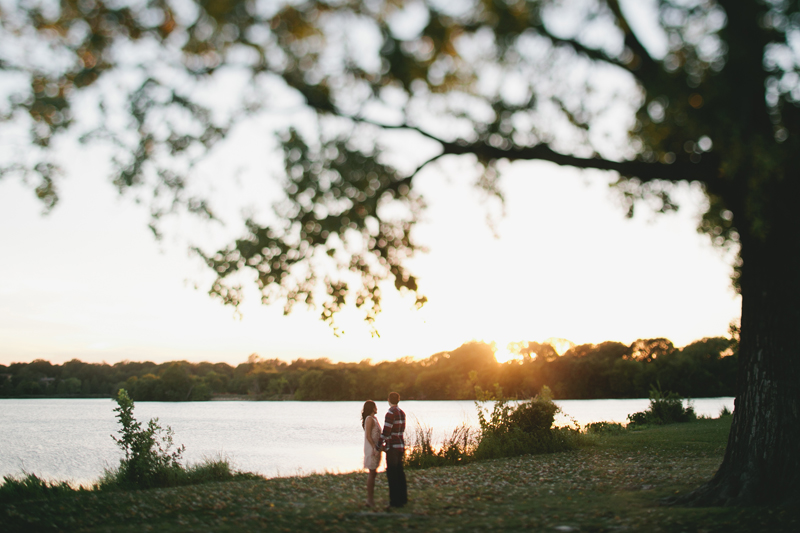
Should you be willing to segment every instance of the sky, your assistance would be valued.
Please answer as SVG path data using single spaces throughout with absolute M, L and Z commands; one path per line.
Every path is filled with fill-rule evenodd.
M 0 364 L 45 359 L 58 363 L 75 358 L 91 362 L 186 360 L 241 363 L 251 354 L 286 360 L 327 357 L 334 361 L 388 360 L 406 356 L 423 358 L 473 340 L 496 343 L 498 360 L 508 359 L 508 343 L 563 338 L 579 344 L 667 337 L 679 347 L 704 337 L 727 335 L 728 324 L 740 315 L 740 300 L 730 286 L 731 258 L 695 231 L 704 200 L 699 188 L 683 184 L 675 195 L 682 207 L 677 214 L 658 215 L 640 207 L 633 219 L 626 219 L 618 198 L 608 187 L 615 176 L 597 171 L 581 171 L 542 162 L 519 162 L 501 167 L 501 185 L 506 197 L 505 216 L 498 219 L 499 207 L 472 186 L 476 173 L 468 158 L 442 158 L 414 178 L 429 207 L 415 231 L 416 240 L 430 249 L 408 263 L 429 301 L 422 310 L 414 310 L 412 297 L 399 295 L 387 285 L 375 338 L 356 310 L 348 309 L 336 321 L 345 333 L 338 337 L 319 318 L 319 310 L 298 309 L 284 317 L 281 306 L 260 306 L 255 287 L 249 287 L 240 315 L 205 294 L 212 276 L 200 262 L 186 252 L 190 243 L 212 250 L 238 235 L 236 225 L 221 227 L 178 218 L 168 223 L 165 239 L 157 242 L 147 228 L 147 209 L 118 194 L 110 184 L 107 154 L 66 143 L 59 148 L 67 173 L 59 186 L 61 202 L 46 216 L 30 188 L 9 177 L 0 181 Z M 213 155 L 201 169 L 213 200 L 231 213 L 245 205 L 252 213 L 263 214 L 276 198 L 276 182 L 268 180 L 282 168 L 279 155 L 256 142 L 266 134 L 257 122 L 232 132 L 228 145 L 238 149 Z M 658 33 L 643 26 L 639 32 L 658 56 Z M 633 16 L 638 25 L 648 22 L 646 13 Z M 626 10 L 642 6 L 626 1 Z M 245 153 L 252 164 L 240 165 Z
M 145 208 L 118 194 L 104 176 L 104 165 L 76 152 L 69 162 L 58 206 L 46 216 L 30 190 L 12 179 L 0 180 L 0 364 L 43 358 L 58 363 L 75 358 L 91 362 L 186 360 L 241 363 L 251 354 L 285 360 L 326 357 L 334 361 L 386 360 L 406 356 L 423 358 L 473 340 L 497 343 L 499 360 L 508 358 L 507 343 L 560 337 L 579 344 L 612 340 L 628 344 L 639 338 L 667 337 L 680 347 L 703 337 L 726 336 L 728 324 L 739 316 L 741 302 L 729 285 L 730 259 L 695 230 L 703 199 L 700 191 L 685 184 L 677 191 L 682 207 L 677 214 L 659 215 L 642 208 L 630 221 L 608 185 L 614 176 L 595 171 L 580 171 L 540 162 L 507 164 L 502 170 L 501 184 L 506 195 L 506 215 L 491 228 L 486 217 L 499 209 L 468 183 L 469 163 L 452 157 L 428 168 L 416 178 L 430 205 L 415 235 L 429 250 L 409 263 L 429 301 L 421 311 L 413 310 L 413 297 L 403 297 L 387 287 L 375 339 L 356 311 L 350 309 L 337 320 L 345 333 L 338 338 L 318 319 L 319 311 L 299 309 L 283 317 L 282 306 L 263 307 L 252 289 L 241 309 L 241 317 L 206 294 L 207 286 L 193 287 L 210 279 L 203 265 L 185 251 L 187 238 L 200 243 L 214 231 L 176 225 L 160 243 L 149 233 Z

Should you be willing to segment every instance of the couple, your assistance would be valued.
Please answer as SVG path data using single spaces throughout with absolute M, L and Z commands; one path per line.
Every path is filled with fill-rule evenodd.
M 404 451 L 405 414 L 398 406 L 401 397 L 395 392 L 390 392 L 388 400 L 390 406 L 385 416 L 385 421 L 382 433 L 377 416 L 377 407 L 374 401 L 368 400 L 364 405 L 362 411 L 362 426 L 365 430 L 364 453 L 364 467 L 369 470 L 367 485 L 367 506 L 374 507 L 374 487 L 377 471 L 381 458 L 381 451 L 386 451 L 386 470 L 389 488 L 389 508 L 402 507 L 407 503 L 407 490 L 405 474 L 403 469 Z

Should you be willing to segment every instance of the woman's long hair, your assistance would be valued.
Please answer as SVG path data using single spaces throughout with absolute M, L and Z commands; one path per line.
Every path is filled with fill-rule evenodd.
M 364 404 L 362 409 L 361 418 L 362 428 L 365 428 L 365 422 L 367 417 L 377 412 L 377 407 L 374 401 L 368 399 Z

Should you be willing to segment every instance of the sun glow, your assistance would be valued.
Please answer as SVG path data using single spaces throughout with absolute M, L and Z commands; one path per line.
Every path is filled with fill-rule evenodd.
M 509 361 L 522 359 L 522 353 L 529 345 L 528 341 L 518 341 L 504 342 L 492 341 L 488 342 L 493 348 L 495 352 L 495 358 L 499 364 L 503 364 Z M 553 347 L 556 353 L 560 356 L 576 345 L 575 343 L 567 339 L 562 338 L 550 337 L 539 344 L 548 344 Z
M 520 359 L 521 357 L 519 350 L 520 346 L 524 343 L 514 342 L 509 342 L 505 343 L 499 342 L 491 342 L 495 352 L 495 358 L 497 362 L 502 364 L 511 360 Z
M 542 342 L 542 344 L 547 344 L 551 345 L 558 355 L 561 356 L 570 349 L 577 345 L 568 339 L 551 337 Z

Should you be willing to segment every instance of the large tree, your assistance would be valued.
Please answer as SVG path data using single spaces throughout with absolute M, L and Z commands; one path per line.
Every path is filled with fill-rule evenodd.
M 245 221 L 245 236 L 218 252 L 198 251 L 217 275 L 210 292 L 235 306 L 241 300 L 241 282 L 254 279 L 266 302 L 309 303 L 322 291 L 325 321 L 352 300 L 371 321 L 380 310 L 381 282 L 392 281 L 397 289 L 418 293 L 416 279 L 403 264 L 417 249 L 411 232 L 424 203 L 415 190 L 422 169 L 444 156 L 469 157 L 482 171 L 477 185 L 497 193 L 497 161 L 537 160 L 613 173 L 630 213 L 643 200 L 662 212 L 677 208 L 669 195 L 675 182 L 699 182 L 709 200 L 700 228 L 718 244 L 739 247 L 734 280 L 742 295 L 739 390 L 726 457 L 714 478 L 688 498 L 702 504 L 748 504 L 797 496 L 800 479 L 799 429 L 800 219 L 794 214 L 799 195 L 800 7 L 790 0 L 654 0 L 647 2 L 608 0 L 368 0 L 292 1 L 270 0 L 5 0 L 0 3 L 0 58 L 4 147 L 2 176 L 20 175 L 50 207 L 57 201 L 58 163 L 54 158 L 59 137 L 73 135 L 113 152 L 113 182 L 122 190 L 149 191 L 155 231 L 163 214 L 182 209 L 213 218 L 214 203 L 191 187 L 195 167 L 204 155 L 219 148 L 238 125 L 259 116 L 274 117 L 285 162 L 284 195 L 269 225 L 259 215 Z

